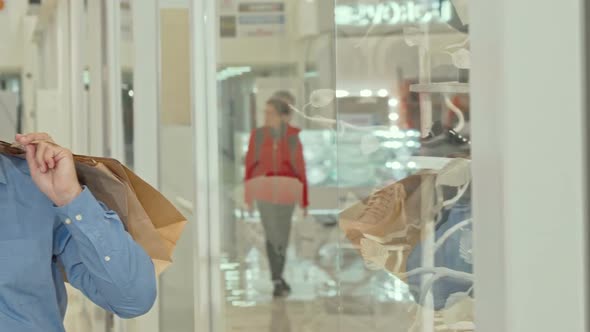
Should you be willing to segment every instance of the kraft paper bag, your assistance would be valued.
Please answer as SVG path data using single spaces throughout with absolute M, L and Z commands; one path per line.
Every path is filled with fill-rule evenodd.
M 186 218 L 164 196 L 121 163 L 114 159 L 83 156 L 74 156 L 80 183 L 88 187 L 95 197 L 117 213 L 124 224 L 126 230 L 132 237 L 148 254 L 152 259 L 158 274 L 162 273 L 172 262 L 172 254 L 187 222 Z M 0 153 L 18 156 L 23 156 L 23 151 L 5 142 L 0 142 Z

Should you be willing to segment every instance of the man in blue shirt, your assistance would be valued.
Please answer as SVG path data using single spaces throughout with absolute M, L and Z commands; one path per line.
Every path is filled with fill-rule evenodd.
M 66 295 L 63 271 L 70 284 L 79 289 L 97 305 L 124 318 L 136 317 L 145 313 L 152 307 L 156 296 L 156 280 L 154 267 L 150 258 L 125 230 L 118 216 L 96 200 L 90 191 L 79 184 L 71 151 L 55 144 L 47 134 L 16 135 L 17 142 L 26 147 L 26 160 L 0 154 L 0 331 L 13 332 L 64 332 L 63 319 L 66 308 Z

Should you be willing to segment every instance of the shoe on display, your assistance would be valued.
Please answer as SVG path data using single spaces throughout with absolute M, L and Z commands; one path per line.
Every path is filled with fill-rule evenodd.
M 361 238 L 367 238 L 385 245 L 407 245 L 412 247 L 419 241 L 421 228 L 425 220 L 430 220 L 434 205 L 434 195 L 423 195 L 424 192 L 433 192 L 436 173 L 429 171 L 422 171 L 418 174 L 414 174 L 375 192 L 367 199 L 348 206 L 340 215 L 340 225 L 346 236 L 354 245 L 359 246 Z
M 474 299 L 466 293 L 457 293 L 448 298 L 445 308 L 439 312 L 442 315 L 444 323 L 449 327 L 456 330 L 467 331 L 475 330 L 474 321 Z
M 371 270 L 384 270 L 396 274 L 401 272 L 401 268 L 405 265 L 404 253 L 409 251 L 410 247 L 406 245 L 383 245 L 369 238 L 362 238 L 360 244 L 360 248 L 362 256 L 365 262 L 366 267 Z
M 390 220 L 396 212 L 396 204 L 399 199 L 399 188 L 395 184 L 382 189 L 372 194 L 369 198 L 365 209 L 358 221 L 365 224 L 376 225 L 381 224 Z
M 364 237 L 369 237 L 373 240 L 382 243 L 387 243 L 396 238 L 404 238 L 407 234 L 407 225 L 404 210 L 404 201 L 406 197 L 404 186 L 398 183 L 388 186 L 373 193 L 369 197 L 363 211 L 357 220 L 358 223 L 368 226 L 365 230 Z

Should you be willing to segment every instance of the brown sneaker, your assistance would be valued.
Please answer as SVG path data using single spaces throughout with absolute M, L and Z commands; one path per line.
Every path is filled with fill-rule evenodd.
M 404 202 L 406 195 L 403 185 L 396 183 L 384 188 L 372 194 L 366 203 L 365 209 L 356 222 L 364 225 L 359 230 L 365 234 L 370 236 L 378 242 L 385 243 L 399 237 L 405 237 L 407 232 L 405 219 Z

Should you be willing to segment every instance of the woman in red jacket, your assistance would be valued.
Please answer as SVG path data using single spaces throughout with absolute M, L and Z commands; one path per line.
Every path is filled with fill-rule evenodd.
M 272 98 L 266 103 L 265 114 L 265 126 L 256 129 L 251 133 L 248 151 L 245 162 L 246 202 L 251 210 L 255 201 L 260 214 L 263 226 L 265 231 L 267 252 L 274 289 L 273 296 L 278 297 L 285 296 L 290 293 L 290 288 L 283 278 L 283 274 L 292 220 L 295 205 L 298 200 L 302 208 L 306 211 L 308 203 L 306 172 L 302 146 L 299 136 L 300 129 L 293 127 L 288 124 L 290 113 L 290 106 L 281 99 Z M 296 191 L 298 198 L 292 195 Z

